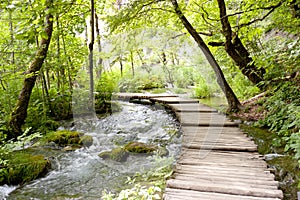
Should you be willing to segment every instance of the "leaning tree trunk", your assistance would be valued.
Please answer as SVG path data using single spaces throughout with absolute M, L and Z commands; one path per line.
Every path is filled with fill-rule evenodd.
M 229 108 L 227 108 L 231 111 L 236 111 L 240 109 L 242 107 L 239 101 L 235 95 L 233 91 L 227 82 L 221 69 L 211 52 L 203 40 L 197 32 L 184 15 L 178 5 L 177 0 L 171 0 L 175 11 L 177 16 L 178 16 L 182 23 L 190 34 L 194 39 L 204 54 L 215 73 L 217 78 L 218 83 L 225 95 L 228 103 Z
M 9 123 L 9 127 L 12 133 L 11 138 L 17 138 L 20 134 L 22 132 L 21 128 L 24 123 L 27 116 L 27 110 L 29 103 L 31 94 L 33 89 L 40 70 L 47 55 L 48 49 L 50 43 L 53 30 L 53 16 L 50 11 L 46 16 L 45 23 L 45 28 L 44 30 L 47 36 L 47 37 L 42 38 L 38 49 L 34 59 L 26 73 L 22 89 L 20 93 L 15 107 L 11 115 L 11 118 Z M 49 10 L 53 4 L 53 0 L 46 0 L 46 9 Z
M 265 73 L 265 69 L 264 68 L 260 68 L 258 69 L 255 65 L 249 53 L 241 41 L 237 34 L 235 36 L 232 31 L 228 16 L 226 13 L 226 6 L 224 0 L 218 0 L 219 9 L 220 13 L 220 17 L 222 25 L 222 32 L 225 37 L 226 41 L 225 42 L 225 49 L 228 54 L 234 61 L 241 71 L 252 83 L 257 84 L 262 81 L 263 81 L 263 77 Z

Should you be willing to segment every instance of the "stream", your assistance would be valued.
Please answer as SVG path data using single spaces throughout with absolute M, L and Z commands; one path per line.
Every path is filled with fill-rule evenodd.
M 92 120 L 88 119 L 82 120 L 78 120 L 70 127 L 70 123 L 61 129 L 67 128 L 72 130 L 83 132 L 93 137 L 93 145 L 87 148 L 82 148 L 75 151 L 68 152 L 46 149 L 41 149 L 40 152 L 50 159 L 52 164 L 52 170 L 44 177 L 22 186 L 0 186 L 0 199 L 15 200 L 42 200 L 83 199 L 92 200 L 101 198 L 102 191 L 116 192 L 125 187 L 126 178 L 133 175 L 138 172 L 144 172 L 154 167 L 159 166 L 163 159 L 158 159 L 156 155 L 150 156 L 136 154 L 129 157 L 126 162 L 120 162 L 109 160 L 104 160 L 98 156 L 99 152 L 110 150 L 118 146 L 122 146 L 131 141 L 143 142 L 157 145 L 166 146 L 169 153 L 166 158 L 171 157 L 176 158 L 180 152 L 181 136 L 179 131 L 179 127 L 173 116 L 163 109 L 152 106 L 139 105 L 123 102 L 119 102 L 122 107 L 122 111 L 114 113 L 104 118 Z

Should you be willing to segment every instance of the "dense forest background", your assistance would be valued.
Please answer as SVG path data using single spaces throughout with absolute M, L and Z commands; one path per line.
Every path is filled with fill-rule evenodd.
M 190 91 L 195 98 L 226 97 L 230 112 L 237 112 L 236 116 L 242 117 L 246 120 L 256 121 L 256 125 L 270 129 L 279 139 L 274 140 L 273 145 L 282 147 L 296 158 L 300 159 L 300 102 L 299 98 L 300 40 L 299 34 L 300 20 L 300 0 L 290 0 L 247 1 L 239 0 L 209 0 L 205 1 L 195 0 L 186 1 L 166 0 L 140 0 L 136 1 L 108 0 L 89 1 L 77 0 L 29 0 L 23 1 L 8 0 L 0 2 L 0 143 L 3 147 L 9 140 L 16 141 L 24 132 L 28 135 L 35 133 L 44 134 L 59 127 L 59 121 L 72 118 L 74 113 L 80 113 L 96 109 L 98 113 L 110 111 L 113 92 L 138 92 L 142 91 L 184 93 Z M 255 96 L 254 100 L 243 102 Z

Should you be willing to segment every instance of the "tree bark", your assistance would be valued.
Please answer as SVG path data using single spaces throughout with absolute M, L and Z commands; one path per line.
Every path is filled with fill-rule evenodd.
M 130 51 L 131 67 L 132 73 L 132 77 L 136 76 L 135 75 L 134 61 L 133 51 Z
M 9 19 L 10 35 L 11 39 L 10 43 L 12 51 L 11 54 L 11 64 L 15 64 L 15 59 L 14 44 L 14 30 L 12 18 L 12 10 L 9 10 Z
M 122 78 L 123 76 L 123 66 L 122 55 L 119 56 L 120 72 L 121 76 Z
M 242 107 L 239 101 L 235 95 L 233 91 L 227 82 L 221 69 L 208 47 L 205 43 L 201 37 L 187 19 L 182 12 L 178 5 L 177 0 L 171 0 L 172 3 L 176 14 L 179 18 L 184 26 L 193 38 L 198 45 L 200 49 L 201 49 L 209 63 L 213 69 L 215 73 L 217 78 L 217 82 L 221 88 L 225 95 L 228 103 L 229 108 L 227 109 L 230 111 L 238 111 Z
M 94 19 L 95 13 L 95 7 L 94 0 L 91 0 L 91 17 L 90 21 L 91 35 L 89 46 L 89 71 L 90 83 L 89 102 L 89 110 L 90 110 L 92 115 L 94 115 L 95 111 L 94 98 L 94 84 L 93 67 L 94 69 L 93 62 L 93 49 L 95 37 L 94 32 L 95 34 L 95 17 Z
M 53 29 L 53 16 L 50 11 L 46 16 L 45 23 L 45 28 L 44 30 L 47 36 L 46 38 L 42 38 L 37 52 L 33 61 L 26 72 L 24 82 L 15 107 L 11 115 L 11 120 L 10 118 L 9 126 L 11 133 L 11 138 L 17 138 L 21 134 L 22 130 L 22 126 L 24 123 L 27 116 L 27 110 L 29 103 L 31 94 L 37 79 L 40 70 L 47 55 L 49 45 L 51 40 Z M 53 4 L 53 0 L 46 0 L 46 9 L 49 10 Z
M 96 32 L 97 36 L 98 50 L 99 54 L 102 52 L 101 38 L 99 26 L 99 19 L 97 14 L 95 12 L 95 20 Z M 103 60 L 100 55 L 98 57 L 98 64 L 97 69 L 98 67 L 96 74 L 97 74 L 97 78 L 100 78 L 103 70 Z
M 263 68 L 257 68 L 254 63 L 249 53 L 241 41 L 237 34 L 235 34 L 232 30 L 226 11 L 226 6 L 224 0 L 218 0 L 218 4 L 220 13 L 220 17 L 222 25 L 222 32 L 225 37 L 225 49 L 228 54 L 234 61 L 241 71 L 252 83 L 257 84 L 263 81 L 263 77 L 265 73 L 265 69 Z

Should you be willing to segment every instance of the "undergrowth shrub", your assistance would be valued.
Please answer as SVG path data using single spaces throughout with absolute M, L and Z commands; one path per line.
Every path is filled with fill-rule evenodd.
M 292 82 L 286 82 L 280 84 L 271 91 L 272 96 L 267 99 L 263 106 L 267 110 L 267 114 L 265 118 L 257 123 L 257 125 L 262 126 L 269 127 L 269 130 L 278 134 L 282 139 L 280 142 L 275 142 L 279 145 L 285 144 L 285 150 L 292 150 L 295 154 L 298 160 L 300 157 L 300 144 L 299 140 L 300 120 L 300 93 L 299 84 L 296 80 Z
M 101 77 L 97 83 L 95 89 L 97 93 L 96 94 L 96 99 L 101 102 L 110 101 L 112 98 L 112 94 L 117 91 L 117 86 L 119 78 L 118 75 L 112 73 L 106 72 L 102 74 Z
M 144 90 L 156 89 L 160 88 L 164 88 L 165 86 L 163 78 L 159 77 L 158 75 L 138 74 L 134 77 L 124 77 L 120 80 L 119 85 L 120 91 L 123 92 L 140 92 Z
M 167 158 L 156 157 L 156 162 L 154 167 L 148 171 L 144 173 L 137 173 L 133 178 L 129 177 L 126 182 L 128 184 L 129 188 L 122 190 L 119 194 L 114 194 L 107 191 L 103 191 L 101 199 L 108 200 L 121 200 L 125 199 L 132 200 L 147 200 L 162 199 L 163 191 L 166 185 L 166 181 L 173 173 L 173 166 L 174 158 L 171 157 Z
M 211 96 L 212 96 L 213 92 L 212 88 L 210 86 L 206 81 L 204 78 L 199 78 L 198 82 L 195 88 L 194 87 L 194 92 L 193 96 L 197 98 L 207 98 Z

